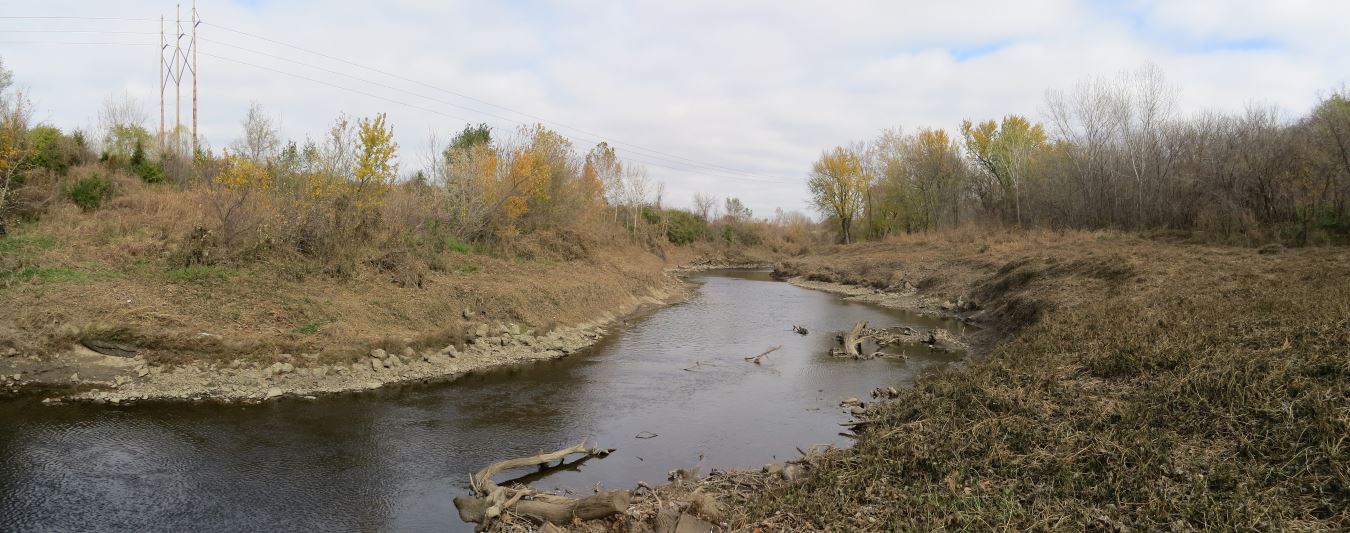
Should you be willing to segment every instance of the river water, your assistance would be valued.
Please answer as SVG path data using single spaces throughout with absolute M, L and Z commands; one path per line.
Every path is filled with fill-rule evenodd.
M 771 280 L 766 272 L 723 271 L 696 275 L 697 292 L 690 300 L 633 319 L 591 349 L 560 360 L 474 374 L 448 384 L 408 386 L 313 400 L 288 400 L 258 405 L 173 404 L 40 406 L 35 399 L 0 400 L 0 531 L 472 531 L 458 520 L 450 498 L 467 491 L 468 473 L 492 462 L 581 442 L 618 449 L 613 455 L 531 482 L 538 488 L 569 488 L 587 494 L 596 482 L 610 488 L 632 488 L 638 481 L 663 482 L 670 469 L 751 467 L 796 457 L 795 447 L 826 443 L 848 445 L 837 424 L 848 419 L 837 404 L 849 396 L 864 398 L 873 387 L 903 384 L 925 369 L 957 360 L 953 355 L 908 347 L 909 359 L 839 360 L 827 356 L 835 332 L 862 318 L 876 325 L 961 326 L 844 300 L 836 296 Z M 781 344 L 760 366 L 742 359 Z M 792 323 L 808 327 L 807 337 L 791 332 Z

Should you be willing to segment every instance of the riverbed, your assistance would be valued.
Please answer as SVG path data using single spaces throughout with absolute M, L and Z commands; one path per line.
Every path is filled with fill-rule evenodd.
M 771 280 L 767 272 L 725 271 L 694 275 L 695 294 L 686 301 L 630 319 L 598 344 L 567 358 L 469 375 L 449 384 L 403 386 L 309 400 L 294 399 L 258 405 L 153 403 L 119 406 L 83 404 L 43 406 L 36 399 L 0 400 L 0 524 L 12 531 L 232 531 L 329 530 L 470 531 L 471 526 L 459 522 L 450 499 L 466 490 L 469 473 L 491 462 L 586 442 L 618 449 L 613 455 L 531 481 L 535 487 L 588 493 L 596 483 L 615 489 L 632 488 L 638 481 L 663 482 L 671 469 L 751 468 L 796 457 L 796 448 L 819 444 L 848 445 L 838 424 L 849 419 L 838 403 L 851 395 L 864 399 L 874 387 L 905 384 L 927 369 L 955 362 L 960 356 L 920 346 L 905 348 L 906 358 L 881 358 L 863 361 L 830 358 L 833 334 L 863 319 L 879 326 L 945 327 L 960 332 L 961 324 L 844 300 L 838 296 Z M 757 366 L 743 359 L 780 345 Z M 806 326 L 808 335 L 794 334 L 792 325 Z

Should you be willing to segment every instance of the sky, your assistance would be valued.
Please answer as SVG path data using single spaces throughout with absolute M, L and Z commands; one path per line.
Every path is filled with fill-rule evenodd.
M 501 134 L 537 121 L 570 137 L 579 153 L 606 139 L 624 159 L 644 164 L 651 179 L 665 183 L 665 204 L 688 207 L 695 192 L 739 197 L 761 217 L 778 208 L 807 211 L 806 174 L 823 149 L 873 137 L 884 128 L 958 127 L 962 119 L 982 120 L 1014 113 L 1042 120 L 1046 91 L 1155 64 L 1178 90 L 1180 112 L 1239 112 L 1249 105 L 1276 106 L 1291 118 L 1308 110 L 1319 97 L 1350 82 L 1349 1 L 1070 1 L 1066 0 L 881 2 L 769 0 L 596 1 L 326 0 L 200 0 L 199 53 L 200 132 L 208 145 L 225 148 L 242 134 L 241 120 L 254 102 L 279 124 L 283 138 L 319 138 L 340 112 L 357 117 L 386 112 L 395 128 L 403 174 L 422 167 L 433 131 L 444 140 L 470 123 L 488 122 Z M 104 98 L 124 91 L 146 108 L 151 131 L 158 127 L 159 16 L 167 17 L 171 43 L 176 3 L 149 0 L 4 2 L 0 15 L 0 57 L 36 103 L 37 119 L 66 129 L 91 128 Z M 190 121 L 190 84 L 183 86 L 183 121 Z M 167 116 L 174 123 L 174 91 L 169 86 Z

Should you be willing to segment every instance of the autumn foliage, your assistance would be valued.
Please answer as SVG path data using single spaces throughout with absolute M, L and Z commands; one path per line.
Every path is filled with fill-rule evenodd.
M 980 121 L 964 120 L 956 138 L 941 129 L 922 128 L 911 134 L 889 129 L 874 139 L 825 152 L 813 167 L 808 185 L 817 210 L 832 223 L 840 241 L 951 228 L 969 224 L 1008 228 L 1070 228 L 1189 232 L 1236 244 L 1276 242 L 1301 246 L 1350 239 L 1350 97 L 1344 90 L 1327 95 L 1307 116 L 1283 121 L 1274 111 L 1254 107 L 1237 116 L 1207 112 L 1186 116 L 1175 111 L 1175 93 L 1156 68 L 1148 67 L 1119 76 L 1083 82 L 1072 90 L 1049 92 L 1044 123 L 1016 114 Z M 840 165 L 857 159 L 860 165 Z

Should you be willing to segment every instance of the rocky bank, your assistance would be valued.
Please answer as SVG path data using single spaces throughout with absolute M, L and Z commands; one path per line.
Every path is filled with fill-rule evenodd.
M 433 350 L 415 350 L 411 347 L 390 351 L 376 347 L 347 364 L 321 364 L 318 354 L 279 354 L 277 362 L 268 365 L 236 359 L 227 363 L 196 363 L 179 366 L 163 366 L 149 363 L 141 355 L 107 355 L 76 343 L 67 351 L 43 357 L 11 351 L 0 355 L 0 389 L 12 393 L 41 390 L 48 396 L 43 402 L 84 401 L 115 404 L 149 400 L 204 400 L 234 402 L 255 402 L 284 397 L 316 398 L 321 395 L 373 389 L 392 384 L 451 380 L 466 373 L 501 366 L 561 358 L 595 344 L 619 319 L 641 310 L 663 305 L 682 298 L 687 291 L 682 283 L 670 277 L 670 282 L 628 302 L 588 323 L 540 332 L 515 323 L 478 323 L 466 343 Z

